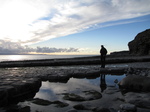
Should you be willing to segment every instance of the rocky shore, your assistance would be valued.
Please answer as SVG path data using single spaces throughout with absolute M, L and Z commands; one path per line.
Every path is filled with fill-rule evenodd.
M 99 64 L 100 62 L 98 57 L 92 57 L 92 58 L 70 59 L 46 60 L 30 61 L 8 62 L 0 62 L 0 80 L 1 78 L 0 85 L 0 110 L 5 112 L 9 111 L 5 108 L 11 104 L 34 97 L 34 96 L 39 89 L 41 85 L 41 81 L 45 81 L 47 80 L 57 82 L 66 82 L 72 77 L 89 77 L 98 76 L 101 74 L 125 74 L 130 77 L 122 80 L 119 84 L 122 88 L 123 96 L 119 91 L 112 87 L 107 88 L 105 92 L 107 93 L 106 99 L 110 98 L 110 104 L 113 104 L 113 107 L 108 104 L 107 106 L 96 106 L 93 108 L 89 108 L 82 104 L 75 106 L 72 110 L 68 110 L 68 112 L 76 112 L 85 110 L 99 112 L 129 112 L 127 111 L 136 112 L 150 112 L 150 97 L 149 99 L 150 92 L 149 88 L 150 76 L 150 57 L 127 57 L 121 58 L 123 57 L 113 58 L 107 58 L 107 64 L 106 68 L 100 68 Z M 140 83 L 143 81 L 145 83 Z M 102 102 L 106 103 L 107 101 Z M 21 110 L 16 110 L 19 111 Z
M 78 65 L 97 65 L 101 64 L 100 60 L 100 56 L 95 56 L 91 57 L 86 57 L 78 58 L 62 59 L 50 59 L 36 60 L 32 60 L 16 61 L 6 61 L 0 62 L 0 68 L 11 67 L 29 67 L 46 66 L 61 66 Z M 108 55 L 106 59 L 106 64 L 112 64 L 125 63 L 142 62 L 150 62 L 150 56 L 139 56 L 125 55 L 123 54 L 124 57 L 121 56 L 123 55 Z

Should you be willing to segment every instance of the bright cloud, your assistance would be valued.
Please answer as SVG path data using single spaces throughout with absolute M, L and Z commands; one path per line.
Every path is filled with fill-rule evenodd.
M 142 16 L 150 14 L 150 10 L 149 3 L 150 5 L 150 0 L 37 0 L 39 1 L 31 0 L 1 0 L 0 3 L 0 31 L 1 31 L 0 35 L 0 39 L 2 40 L 14 42 L 18 42 L 21 44 L 30 44 L 53 38 L 64 36 L 84 31 L 90 28 L 94 28 L 101 27 L 101 24 L 108 22 L 120 20 L 124 19 L 128 19 Z M 109 26 L 109 24 L 106 24 L 106 25 L 102 27 Z

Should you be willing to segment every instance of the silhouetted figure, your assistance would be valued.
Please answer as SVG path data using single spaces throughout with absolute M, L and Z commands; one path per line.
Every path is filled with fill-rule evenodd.
M 101 51 L 100 49 L 101 59 L 101 68 L 105 68 L 105 60 L 107 52 L 107 50 L 102 44 L 101 46 Z
M 105 75 L 103 74 L 101 74 L 100 79 L 100 84 L 101 92 L 103 92 L 107 87 L 105 79 Z

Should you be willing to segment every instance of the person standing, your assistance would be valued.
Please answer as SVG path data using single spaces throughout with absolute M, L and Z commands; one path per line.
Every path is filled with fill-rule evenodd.
M 102 44 L 101 47 L 100 51 L 101 57 L 101 68 L 105 68 L 105 60 L 107 52 L 107 50 Z

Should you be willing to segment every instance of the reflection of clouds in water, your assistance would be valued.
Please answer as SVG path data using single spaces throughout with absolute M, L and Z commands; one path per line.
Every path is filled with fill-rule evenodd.
M 88 80 L 90 84 L 97 86 L 101 85 L 100 84 L 100 77 L 98 77 L 94 79 L 89 79 L 91 80 L 87 79 Z
M 86 90 L 97 89 L 97 85 L 96 87 L 92 82 L 93 82 L 97 83 L 96 79 L 89 79 L 91 80 L 87 79 L 77 79 L 71 78 L 71 80 L 69 80 L 68 85 L 74 84 L 71 86 L 74 87 L 70 89 L 79 88 L 82 90 Z M 93 80 L 95 81 L 92 81 Z M 98 82 L 99 82 L 99 81 L 98 80 Z
M 46 81 L 48 82 L 42 82 L 42 87 L 41 87 L 39 92 L 36 94 L 35 98 L 39 98 L 49 100 L 61 100 L 61 95 L 58 94 L 67 93 L 78 93 L 78 94 L 82 92 L 83 91 L 87 90 L 91 90 L 95 89 L 95 90 L 99 89 L 99 86 L 94 86 L 98 84 L 93 84 L 97 82 L 97 80 L 93 79 L 92 80 L 86 79 L 79 79 L 69 78 L 71 79 L 67 82 L 69 83 L 64 84 L 66 83 L 53 83 Z
M 98 77 L 94 79 L 89 79 L 83 78 L 85 79 L 70 78 L 68 82 L 66 83 L 60 83 L 45 81 L 47 82 L 42 82 L 42 85 L 39 92 L 36 94 L 35 98 L 39 98 L 52 101 L 56 100 L 60 100 L 61 102 L 62 98 L 62 93 L 73 93 L 81 95 L 84 92 L 82 91 L 93 90 L 99 91 L 101 90 L 100 87 L 100 78 Z M 119 81 L 124 77 L 126 76 L 124 75 L 117 76 L 113 75 L 106 75 L 106 84 L 109 86 L 113 86 L 117 85 L 113 82 L 117 79 Z
M 117 78 L 118 81 L 121 81 L 125 76 L 125 74 L 121 75 L 106 75 L 106 82 L 108 86 L 116 86 L 116 83 L 114 82 Z M 117 87 L 118 87 L 118 86 L 117 85 Z
M 35 98 L 39 98 L 47 100 L 54 100 L 58 98 L 56 97 L 54 92 L 49 89 L 44 90 L 42 89 L 36 94 Z
M 55 95 L 59 93 L 59 92 L 60 91 L 63 89 L 62 87 L 61 89 L 60 83 L 51 83 L 48 81 L 44 82 L 42 82 L 42 85 L 39 91 L 36 95 L 35 98 L 39 98 L 47 100 L 57 100 L 58 98 L 59 97 Z M 57 90 L 59 90 L 58 92 Z
M 47 100 L 53 100 L 55 97 L 56 99 L 55 94 L 51 89 L 49 86 L 49 83 L 47 82 L 42 82 L 42 86 L 39 91 L 40 92 L 36 93 L 35 98 L 39 98 Z

